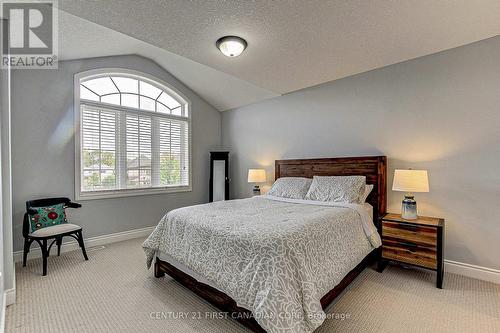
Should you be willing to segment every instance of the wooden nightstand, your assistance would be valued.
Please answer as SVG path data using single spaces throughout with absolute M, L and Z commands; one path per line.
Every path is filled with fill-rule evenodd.
M 433 270 L 437 272 L 436 287 L 442 289 L 444 271 L 443 258 L 444 236 L 444 219 L 438 218 L 420 216 L 415 220 L 407 220 L 402 218 L 401 215 L 389 213 L 381 217 L 382 244 L 382 251 L 381 258 L 378 264 L 378 271 L 383 272 L 389 260 Z

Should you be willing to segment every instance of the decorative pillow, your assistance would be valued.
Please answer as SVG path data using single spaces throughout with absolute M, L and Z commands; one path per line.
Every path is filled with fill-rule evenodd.
M 364 192 L 362 201 L 363 203 L 367 201 L 366 200 L 371 192 L 373 190 L 374 186 L 372 183 L 371 185 L 367 185 L 365 186 L 365 190 Z
M 366 181 L 366 176 L 314 176 L 313 181 L 305 198 L 310 200 L 321 201 L 343 202 L 354 203 L 358 204 L 363 203 L 362 199 L 365 191 Z
M 38 212 L 34 215 L 30 215 L 31 227 L 32 232 L 43 228 L 60 224 L 67 223 L 66 215 L 63 203 L 51 206 L 43 207 L 32 207 Z
M 311 184 L 312 180 L 308 178 L 298 177 L 283 177 L 276 180 L 267 194 L 269 195 L 286 198 L 297 199 L 304 199 Z

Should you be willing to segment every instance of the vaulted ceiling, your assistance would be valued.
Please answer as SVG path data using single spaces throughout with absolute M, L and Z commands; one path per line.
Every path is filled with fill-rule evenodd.
M 135 54 L 149 58 L 153 60 L 189 87 L 213 106 L 221 111 L 253 103 L 280 95 L 257 86 L 231 75 L 191 60 L 116 31 L 67 13 L 60 10 L 59 15 L 59 60 L 68 60 L 118 55 Z
M 117 0 L 95 1 L 66 0 L 58 2 L 61 10 L 95 23 L 94 29 L 108 32 L 104 35 L 95 34 L 91 37 L 103 52 L 123 52 L 128 48 L 135 49 L 147 46 L 148 52 L 156 50 L 152 57 L 171 64 L 169 70 L 220 110 L 233 108 L 278 95 L 403 61 L 463 45 L 500 34 L 500 0 L 455 0 L 451 1 L 421 0 L 369 0 L 253 1 Z M 239 58 L 225 58 L 215 47 L 215 41 L 223 35 L 239 35 L 247 40 L 249 47 Z M 83 34 L 80 30 L 74 32 L 79 36 Z M 181 63 L 178 68 L 171 61 Z M 103 30 L 99 26 L 111 29 Z M 209 89 L 203 87 L 212 84 Z

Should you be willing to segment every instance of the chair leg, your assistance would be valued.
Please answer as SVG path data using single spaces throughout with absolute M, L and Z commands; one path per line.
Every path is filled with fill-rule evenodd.
M 23 267 L 26 267 L 27 256 L 29 252 L 32 241 L 31 241 L 27 238 L 25 238 L 24 242 L 23 259 Z
M 43 239 L 42 244 L 41 251 L 42 249 L 43 267 L 43 276 L 47 275 L 47 260 L 48 256 L 47 245 L 47 240 L 45 239 Z
M 82 231 L 81 230 L 77 232 L 77 236 L 79 245 L 82 250 L 83 255 L 86 261 L 87 259 L 88 261 L 88 257 L 85 248 L 83 237 Z
M 62 241 L 62 237 L 58 237 L 56 242 L 57 244 L 57 256 L 60 256 L 61 247 Z

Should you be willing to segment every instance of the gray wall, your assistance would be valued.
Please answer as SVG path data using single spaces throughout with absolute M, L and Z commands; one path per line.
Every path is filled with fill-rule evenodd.
M 209 150 L 220 147 L 221 133 L 221 117 L 219 112 L 155 63 L 139 56 L 119 56 L 60 62 L 58 70 L 13 70 L 12 81 L 12 130 L 13 182 L 14 250 L 22 250 L 22 217 L 25 210 L 25 201 L 33 198 L 55 196 L 67 196 L 74 199 L 74 171 L 75 155 L 73 129 L 73 86 L 74 74 L 91 69 L 117 67 L 132 69 L 150 74 L 172 85 L 189 98 L 191 102 L 192 118 L 192 135 L 193 191 L 189 192 L 141 196 L 110 199 L 83 201 L 83 208 L 76 210 L 68 210 L 69 220 L 83 227 L 85 238 L 135 229 L 155 225 L 167 211 L 178 207 L 201 203 L 208 201 Z
M 224 147 L 230 149 L 232 157 L 232 190 L 235 197 L 245 197 L 251 194 L 251 185 L 246 182 L 247 169 L 262 166 L 269 172 L 268 179 L 273 180 L 273 164 L 275 159 L 349 156 L 364 155 L 387 155 L 389 159 L 388 189 L 392 187 L 393 168 L 429 169 L 430 193 L 416 194 L 420 214 L 446 218 L 446 236 L 445 259 L 500 269 L 500 203 L 500 36 L 466 46 L 387 67 L 314 87 L 223 113 L 222 122 Z M 389 211 L 399 212 L 402 193 L 389 191 Z

